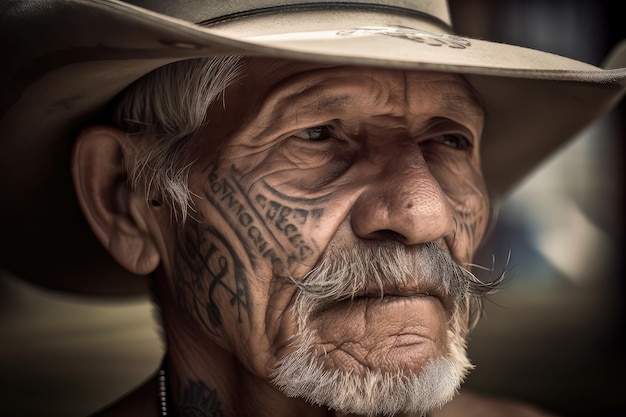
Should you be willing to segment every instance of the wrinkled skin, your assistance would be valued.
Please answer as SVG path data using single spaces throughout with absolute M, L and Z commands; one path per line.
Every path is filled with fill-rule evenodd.
M 189 158 L 194 161 L 189 176 L 195 210 L 182 226 L 173 223 L 171 213 L 163 206 L 143 208 L 147 233 L 158 253 L 157 288 L 167 346 L 172 402 L 184 406 L 201 399 L 206 411 L 199 415 L 309 416 L 334 414 L 332 410 L 283 395 L 269 380 L 278 362 L 289 352 L 298 328 L 293 306 L 299 291 L 295 283 L 313 268 L 321 257 L 339 247 L 352 248 L 358 240 L 398 242 L 407 247 L 432 242 L 449 253 L 458 263 L 467 267 L 487 227 L 489 207 L 479 159 L 484 113 L 464 79 L 454 74 L 325 66 L 261 59 L 245 62 L 246 73 L 226 89 L 226 95 L 209 109 L 206 126 L 194 136 Z M 429 360 L 448 354 L 451 301 L 422 292 L 419 287 L 394 289 L 393 293 L 370 293 L 337 303 L 311 316 L 305 327 L 315 335 L 313 343 L 324 367 L 361 374 L 369 370 L 389 371 L 400 368 L 417 374 Z
M 209 111 L 207 127 L 194 138 L 196 161 L 190 177 L 191 188 L 197 195 L 195 221 L 188 221 L 173 246 L 171 241 L 164 255 L 170 294 L 177 294 L 173 307 L 184 313 L 185 326 L 198 350 L 214 343 L 235 356 L 250 373 L 266 380 L 278 361 L 289 349 L 289 342 L 296 330 L 292 306 L 298 290 L 286 277 L 298 279 L 307 273 L 330 245 L 352 245 L 355 240 L 396 240 L 407 246 L 433 241 L 451 253 L 459 263 L 468 263 L 487 225 L 488 201 L 480 173 L 479 150 L 483 113 L 459 75 L 345 68 L 327 68 L 263 61 L 227 90 L 225 111 L 218 104 Z M 317 334 L 316 345 L 323 346 L 328 366 L 344 370 L 419 368 L 429 359 L 446 353 L 448 317 L 441 299 L 408 296 L 341 303 L 316 316 L 309 325 Z M 176 338 L 168 339 L 172 349 L 179 348 Z

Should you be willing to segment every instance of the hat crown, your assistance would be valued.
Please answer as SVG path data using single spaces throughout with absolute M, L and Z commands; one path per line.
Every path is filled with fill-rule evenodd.
M 180 0 L 167 1 L 157 0 L 127 0 L 126 2 L 165 15 L 195 23 L 207 25 L 235 18 L 264 13 L 308 9 L 345 9 L 384 10 L 394 13 L 417 15 L 437 21 L 447 27 L 451 27 L 451 22 L 447 0 L 362 0 L 356 1 L 334 0 Z

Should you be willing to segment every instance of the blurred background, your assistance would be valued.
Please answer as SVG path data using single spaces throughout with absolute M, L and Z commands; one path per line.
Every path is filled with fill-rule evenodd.
M 474 390 L 530 402 L 562 416 L 583 417 L 626 416 L 626 317 L 626 290 L 620 274 L 624 267 L 624 150 L 626 106 L 623 102 L 616 110 L 587 129 L 516 188 L 501 205 L 496 227 L 476 258 L 476 263 L 490 266 L 495 255 L 496 269 L 501 269 L 510 253 L 509 276 L 503 289 L 486 302 L 486 316 L 471 337 L 469 350 L 476 367 L 465 386 Z M 0 270 L 0 413 L 3 417 L 84 416 L 104 406 L 147 379 L 157 369 L 163 352 L 156 320 L 147 298 L 112 300 L 84 298 L 41 290 Z M 600 65 L 612 46 L 626 36 L 626 30 L 617 2 L 585 0 L 471 0 L 449 0 L 452 17 L 458 34 L 532 47 Z
M 486 303 L 486 316 L 473 334 L 469 345 L 470 355 L 477 367 L 465 386 L 482 391 L 529 401 L 563 416 L 626 416 L 626 344 L 624 266 L 624 150 L 626 107 L 623 102 L 613 113 L 598 121 L 545 163 L 514 190 L 502 204 L 495 230 L 478 255 L 475 263 L 490 266 L 495 255 L 497 269 L 502 268 L 510 251 L 510 275 L 503 290 Z M 603 1 L 532 0 L 480 1 L 450 0 L 449 5 L 457 32 L 481 38 L 525 46 L 567 56 L 600 66 L 611 47 L 626 36 L 626 26 L 617 2 Z

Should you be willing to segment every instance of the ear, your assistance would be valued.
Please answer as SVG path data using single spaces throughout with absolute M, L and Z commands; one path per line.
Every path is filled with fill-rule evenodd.
M 152 273 L 160 263 L 160 255 L 158 249 L 149 227 L 149 208 L 142 190 L 131 190 L 128 182 L 125 161 L 132 148 L 126 145 L 129 139 L 125 133 L 117 129 L 97 125 L 82 131 L 75 142 L 72 161 L 72 172 L 78 200 L 85 216 L 96 236 L 108 250 L 118 263 L 133 273 L 142 275 Z

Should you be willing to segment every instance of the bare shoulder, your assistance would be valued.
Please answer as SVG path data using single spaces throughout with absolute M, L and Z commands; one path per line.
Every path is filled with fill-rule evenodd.
M 432 417 L 499 417 L 503 416 L 510 417 L 558 417 L 554 415 L 529 404 L 519 402 L 506 399 L 467 392 L 461 392 L 454 400 L 443 407 L 442 409 L 432 413 Z

